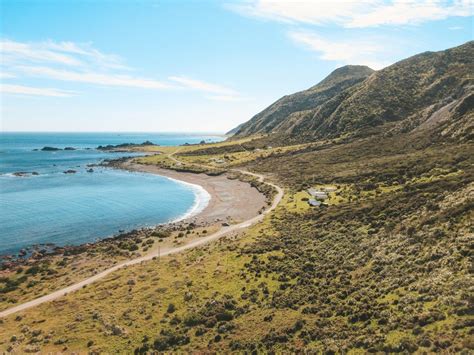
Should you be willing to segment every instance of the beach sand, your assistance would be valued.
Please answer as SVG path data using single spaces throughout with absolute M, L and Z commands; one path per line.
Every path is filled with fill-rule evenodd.
M 213 224 L 217 222 L 228 222 L 237 223 L 251 218 L 259 214 L 260 210 L 267 205 L 265 196 L 248 183 L 237 180 L 228 179 L 226 175 L 215 176 L 162 169 L 157 166 L 138 164 L 127 161 L 119 165 L 120 168 L 132 171 L 144 172 L 156 174 L 193 184 L 199 185 L 205 189 L 209 194 L 211 198 L 207 206 L 199 213 L 185 220 L 185 222 L 193 222 L 199 224 Z

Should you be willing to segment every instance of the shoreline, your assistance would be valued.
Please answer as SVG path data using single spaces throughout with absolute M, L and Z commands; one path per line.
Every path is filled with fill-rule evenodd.
M 154 174 L 189 184 L 199 186 L 209 194 L 210 198 L 206 206 L 200 211 L 190 216 L 179 220 L 178 222 L 211 223 L 226 221 L 235 223 L 252 217 L 259 214 L 268 204 L 267 198 L 254 187 L 252 187 L 249 183 L 234 179 L 229 179 L 226 174 L 215 176 L 207 175 L 203 173 L 184 172 L 165 169 L 152 165 L 147 165 L 134 163 L 132 159 L 118 162 L 110 167 L 129 171 Z
M 171 255 L 202 246 L 219 239 L 232 233 L 237 233 L 251 226 L 261 222 L 265 216 L 276 208 L 282 199 L 284 192 L 282 188 L 269 182 L 264 182 L 264 176 L 259 174 L 243 171 L 235 170 L 243 174 L 246 174 L 258 179 L 259 182 L 273 188 L 276 192 L 271 201 L 267 201 L 266 197 L 255 188 L 248 183 L 237 180 L 229 179 L 224 176 L 210 176 L 202 174 L 184 173 L 171 171 L 167 171 L 168 174 L 178 174 L 187 179 L 203 179 L 203 181 L 208 181 L 209 187 L 213 187 L 216 192 L 216 196 L 219 197 L 219 184 L 212 186 L 218 181 L 225 179 L 225 181 L 244 185 L 258 195 L 264 202 L 264 206 L 257 213 L 244 220 L 232 223 L 222 223 L 219 229 L 214 232 L 201 237 L 188 240 L 185 244 L 155 249 L 143 255 L 120 262 L 110 267 L 87 278 L 60 289 L 55 290 L 43 296 L 26 301 L 17 305 L 0 311 L 0 319 L 16 313 L 62 297 L 70 293 L 78 290 L 103 278 L 124 267 L 140 264 L 142 262 L 159 259 L 164 256 Z M 223 200 L 217 199 L 214 206 L 208 205 L 199 216 L 192 217 L 191 220 L 197 220 L 198 217 L 203 220 L 215 217 L 212 210 L 216 208 L 219 204 L 233 202 L 224 198 Z M 243 200 L 245 207 L 239 212 L 249 214 L 247 195 Z M 237 193 L 242 192 L 238 189 L 234 189 Z M 163 170 L 155 167 L 154 167 L 154 169 Z M 128 168 L 138 168 L 132 166 Z
M 190 223 L 204 227 L 219 225 L 234 224 L 257 215 L 267 206 L 267 200 L 263 194 L 246 182 L 228 179 L 226 175 L 215 176 L 170 170 L 148 165 L 133 163 L 133 156 L 110 161 L 105 167 L 112 169 L 122 170 L 131 172 L 158 175 L 164 178 L 173 180 L 177 183 L 187 185 L 198 193 L 205 194 L 203 204 L 201 196 L 197 196 L 194 204 L 184 214 L 169 221 L 136 228 L 129 230 L 117 230 L 117 233 L 100 238 L 96 238 L 92 241 L 74 245 L 58 245 L 53 242 L 45 244 L 31 244 L 12 254 L 1 254 L 0 259 L 0 265 L 5 270 L 41 261 L 49 257 L 60 255 L 65 252 L 72 253 L 76 251 L 93 248 L 101 244 L 129 238 L 146 231 L 167 228 L 175 228 Z
M 192 190 L 195 195 L 195 200 L 192 206 L 183 214 L 168 222 L 162 224 L 164 226 L 184 221 L 197 215 L 205 209 L 208 205 L 212 197 L 206 189 L 199 185 L 187 182 L 177 179 L 169 177 L 162 175 L 158 175 L 164 178 L 188 187 Z M 153 226 L 153 227 L 157 228 L 161 224 L 158 224 Z

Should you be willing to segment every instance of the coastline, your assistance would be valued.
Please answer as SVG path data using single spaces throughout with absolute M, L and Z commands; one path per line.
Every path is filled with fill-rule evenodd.
M 201 213 L 175 224 L 167 224 L 171 227 L 182 226 L 173 230 L 184 231 L 183 227 L 186 223 L 190 226 L 197 227 L 197 223 L 201 224 L 201 228 L 207 226 L 211 229 L 209 233 L 201 229 L 203 234 L 198 233 L 194 237 L 186 238 L 175 245 L 164 245 L 155 247 L 147 253 L 120 261 L 116 261 L 101 271 L 96 269 L 88 278 L 82 278 L 74 283 L 66 285 L 62 288 L 53 290 L 49 293 L 37 298 L 27 299 L 10 308 L 4 308 L 0 310 L 0 319 L 43 303 L 52 301 L 89 285 L 124 267 L 135 265 L 146 261 L 158 259 L 163 256 L 171 255 L 202 246 L 223 237 L 240 231 L 262 221 L 265 216 L 277 207 L 283 196 L 283 190 L 278 186 L 269 182 L 264 182 L 264 176 L 254 173 L 239 171 L 257 178 L 259 182 L 267 185 L 277 191 L 270 202 L 266 197 L 250 184 L 236 179 L 231 179 L 224 175 L 216 176 L 211 176 L 200 174 L 177 172 L 152 167 L 145 169 L 145 172 L 166 174 L 173 178 L 205 186 L 213 197 L 208 205 Z M 143 229 L 122 234 L 125 239 L 128 235 L 131 239 L 146 232 Z M 122 167 L 132 171 L 143 171 L 143 165 L 136 166 L 130 163 Z M 246 194 L 250 191 L 257 200 L 251 198 Z M 263 204 L 261 209 L 259 203 Z
M 196 202 L 184 214 L 166 222 L 157 223 L 149 226 L 125 231 L 119 230 L 114 234 L 88 242 L 75 245 L 58 245 L 54 243 L 40 244 L 33 244 L 22 249 L 19 254 L 7 254 L 1 255 L 0 262 L 4 268 L 9 268 L 29 264 L 33 262 L 40 261 L 47 257 L 61 254 L 65 251 L 69 253 L 92 248 L 100 244 L 142 234 L 143 231 L 161 228 L 174 228 L 191 223 L 197 226 L 203 227 L 220 226 L 224 224 L 234 224 L 251 218 L 260 214 L 267 205 L 267 198 L 249 183 L 233 179 L 228 179 L 226 175 L 213 176 L 188 172 L 182 172 L 160 168 L 156 166 L 133 163 L 133 158 L 111 160 L 114 164 L 107 164 L 108 168 L 146 174 L 153 174 L 187 185 L 197 193 Z
M 164 223 L 164 225 L 178 223 L 186 220 L 198 214 L 206 208 L 212 198 L 208 191 L 201 186 L 200 185 L 187 182 L 178 179 L 160 175 L 162 177 L 168 179 L 172 181 L 190 188 L 193 192 L 195 196 L 195 200 L 192 206 L 183 214 L 168 222 Z
M 160 168 L 156 166 L 152 165 L 137 164 L 130 160 L 124 160 L 113 166 L 114 168 L 137 172 L 156 174 L 168 178 L 193 185 L 199 186 L 209 194 L 210 198 L 206 206 L 201 210 L 187 217 L 181 218 L 175 222 L 180 222 L 202 224 L 210 224 L 218 222 L 225 222 L 236 223 L 253 217 L 259 214 L 267 205 L 266 197 L 255 188 L 248 183 L 233 179 L 229 179 L 225 174 L 217 176 L 210 176 L 202 173 L 182 172 Z

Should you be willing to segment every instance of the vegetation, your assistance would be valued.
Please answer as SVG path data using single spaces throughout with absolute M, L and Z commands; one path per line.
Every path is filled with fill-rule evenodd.
M 259 133 L 274 133 L 282 135 L 298 135 L 299 139 L 330 138 L 345 136 L 364 136 L 372 133 L 373 127 L 389 124 L 385 129 L 387 133 L 406 132 L 416 129 L 421 130 L 439 129 L 444 135 L 465 140 L 472 139 L 473 119 L 472 107 L 473 103 L 472 82 L 474 42 L 472 41 L 461 46 L 439 52 L 426 52 L 401 61 L 370 75 L 370 70 L 361 71 L 361 67 L 345 67 L 341 73 L 337 70 L 320 83 L 307 91 L 284 97 L 240 127 L 235 134 L 239 137 Z M 365 79 L 362 83 L 348 78 Z M 330 94 L 325 96 L 325 90 L 329 90 Z M 311 96 L 315 89 L 317 96 Z M 340 83 L 352 83 L 344 86 Z M 301 98 L 308 97 L 308 102 Z
M 473 63 L 465 51 L 472 50 L 472 42 L 450 51 L 420 55 L 376 73 L 348 90 L 352 100 L 340 103 L 337 116 L 327 118 L 343 131 L 347 130 L 345 111 L 354 117 L 352 127 L 357 134 L 318 139 L 279 133 L 232 139 L 223 143 L 180 147 L 149 147 L 160 155 L 139 158 L 138 162 L 176 169 L 178 164 L 208 172 L 217 167 L 230 178 L 246 179 L 272 198 L 273 192 L 238 170 L 247 170 L 263 174 L 286 190 L 280 206 L 259 223 L 242 232 L 230 234 L 209 245 L 119 270 L 103 280 L 58 300 L 5 318 L 0 329 L 0 348 L 20 352 L 34 350 L 46 352 L 87 351 L 94 353 L 206 352 L 279 353 L 293 352 L 336 353 L 419 352 L 470 353 L 474 350 L 473 333 L 472 280 L 474 171 L 473 144 L 468 128 L 472 115 L 472 102 L 464 82 L 464 69 Z M 24 267 L 0 280 L 4 294 L 25 290 L 29 282 L 47 274 L 51 264 Z M 425 113 L 440 109 L 439 102 L 457 85 L 459 91 L 447 115 L 425 130 Z M 179 240 L 187 235 L 188 228 L 152 231 L 135 244 L 145 249 L 149 240 Z M 330 189 L 324 207 L 310 207 L 308 188 Z M 368 117 L 359 109 L 370 101 L 378 122 L 361 136 L 358 130 Z M 396 99 L 383 91 L 377 101 L 371 96 L 382 77 Z M 117 241 L 117 249 L 130 254 L 133 238 Z M 398 82 L 410 88 L 409 97 L 391 86 Z M 384 116 L 385 105 L 392 105 L 393 120 Z M 213 232 L 207 227 L 200 230 L 201 235 Z M 49 280 L 59 277 L 53 273 Z

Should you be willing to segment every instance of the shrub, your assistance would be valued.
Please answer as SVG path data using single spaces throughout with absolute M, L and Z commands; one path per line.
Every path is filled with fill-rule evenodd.
M 167 313 L 174 313 L 176 310 L 176 308 L 174 304 L 172 303 L 170 303 L 167 308 Z

